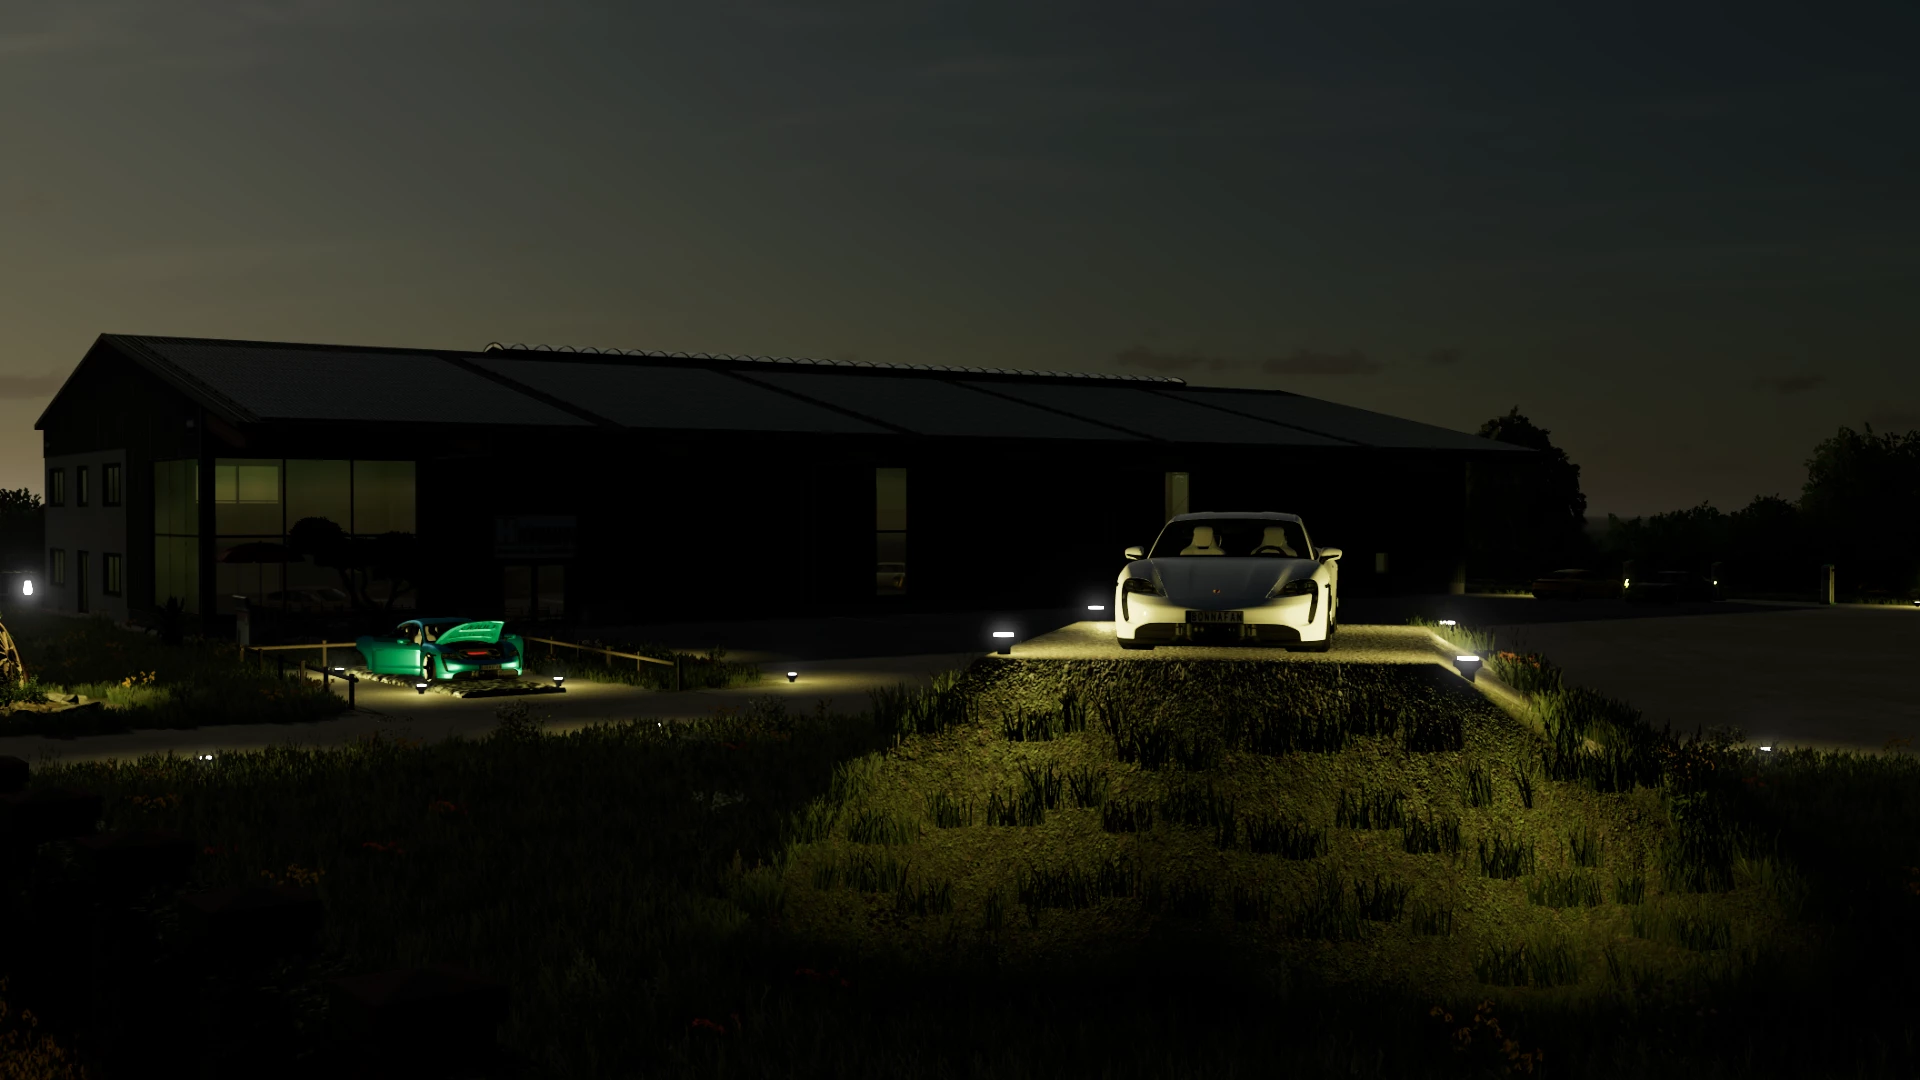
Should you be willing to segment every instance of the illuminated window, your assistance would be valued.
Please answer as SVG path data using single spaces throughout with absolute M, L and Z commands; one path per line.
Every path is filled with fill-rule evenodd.
M 66 569 L 66 552 L 62 549 L 49 549 L 49 581 L 56 586 L 65 586 L 67 582 Z
M 65 506 L 65 470 L 61 468 L 48 469 L 46 500 L 46 505 L 53 506 Z
M 88 487 L 89 470 L 87 466 L 77 466 L 75 472 L 75 505 L 80 506 L 88 505 L 89 492 Z
M 116 462 L 102 465 L 102 504 L 106 506 L 120 506 L 123 500 L 122 483 L 122 466 Z
M 123 591 L 123 571 L 122 556 L 117 553 L 105 553 L 103 557 L 103 594 L 120 597 Z
M 906 593 L 907 483 L 907 470 L 902 468 L 876 468 L 876 594 L 881 595 L 899 595 Z
M 216 530 L 223 534 L 246 536 L 277 536 L 283 532 L 281 505 L 281 461 L 273 459 L 216 459 L 213 472 Z
M 1165 514 L 1167 521 L 1190 512 L 1189 483 L 1189 474 L 1185 472 L 1167 472 L 1165 476 Z
M 1375 558 L 1374 572 L 1377 574 L 1386 574 L 1388 571 L 1388 554 L 1383 552 L 1381 553 L 1376 553 Z

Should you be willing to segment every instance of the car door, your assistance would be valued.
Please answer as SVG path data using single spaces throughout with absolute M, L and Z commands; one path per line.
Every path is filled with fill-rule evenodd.
M 421 636 L 421 623 L 411 621 L 402 624 L 383 639 L 376 650 L 378 658 L 372 665 L 374 671 L 385 674 L 404 675 L 418 674 L 421 669 L 421 648 L 418 643 Z

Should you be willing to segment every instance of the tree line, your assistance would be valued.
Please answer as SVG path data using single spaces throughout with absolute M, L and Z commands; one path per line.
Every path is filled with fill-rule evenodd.
M 1920 431 L 1876 434 L 1869 423 L 1859 431 L 1844 426 L 1814 447 L 1804 464 L 1808 474 L 1797 499 L 1761 494 L 1730 514 L 1707 503 L 1627 520 L 1609 513 L 1606 529 L 1597 536 L 1587 529 L 1586 500 L 1579 487 L 1579 467 L 1516 408 L 1481 425 L 1480 436 L 1537 450 L 1527 461 L 1478 463 L 1469 468 L 1469 577 L 1519 582 L 1556 569 L 1580 566 L 1614 571 L 1630 560 L 1643 570 L 1676 569 L 1704 570 L 1720 562 L 1723 584 L 1755 592 L 1809 593 L 1823 563 L 1835 564 L 1841 591 L 1857 595 L 1920 596 Z

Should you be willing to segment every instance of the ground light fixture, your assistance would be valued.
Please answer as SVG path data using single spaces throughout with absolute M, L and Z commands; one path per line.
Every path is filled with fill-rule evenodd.
M 1770 745 L 1764 745 L 1759 747 L 1760 750 L 1764 752 L 1771 752 L 1774 748 Z
M 415 687 L 417 693 L 423 696 L 427 689 L 428 689 L 429 683 L 425 682 L 416 682 Z
M 1091 612 L 1104 612 L 1106 609 L 1105 605 L 1097 604 L 1089 604 L 1086 609 Z
M 24 596 L 32 596 L 34 592 L 34 587 L 32 579 L 28 578 L 23 581 L 22 592 Z M 1920 601 L 1915 602 L 1920 604 Z
M 213 760 L 213 756 L 210 752 L 206 754 L 196 755 L 196 759 L 202 761 L 209 762 Z
M 1457 625 L 1456 620 L 1450 619 L 1443 619 L 1438 621 L 1438 625 L 1451 627 Z
M 1455 657 L 1456 665 L 1463 676 L 1469 679 L 1474 679 L 1482 664 L 1482 658 L 1476 654 L 1460 654 Z
M 991 636 L 999 647 L 997 651 L 1003 654 L 1010 654 L 1012 643 L 1015 633 L 1010 630 L 997 630 L 991 632 Z
M 790 684 L 797 680 L 798 672 L 796 671 L 789 671 L 785 673 Z
M 550 678 L 555 687 L 561 687 L 566 677 L 563 675 L 555 675 Z

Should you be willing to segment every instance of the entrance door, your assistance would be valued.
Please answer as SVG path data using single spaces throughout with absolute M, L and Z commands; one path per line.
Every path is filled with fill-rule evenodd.
M 89 578 L 90 554 L 86 551 L 77 551 L 76 583 L 77 587 L 77 611 L 83 614 L 90 612 Z

